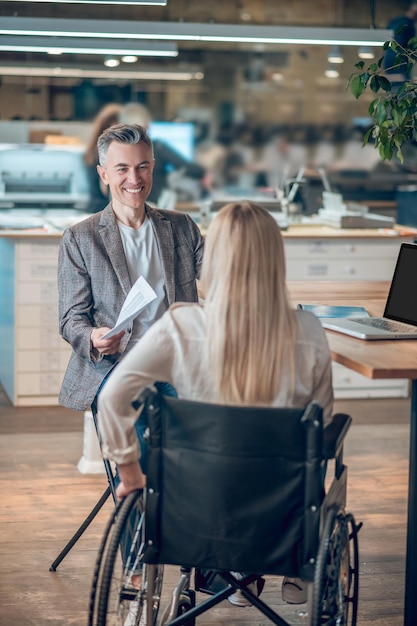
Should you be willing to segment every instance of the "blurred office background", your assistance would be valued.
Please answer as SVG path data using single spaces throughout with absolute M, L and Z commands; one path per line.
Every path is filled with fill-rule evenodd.
M 161 136 L 189 159 L 202 165 L 208 174 L 205 188 L 181 187 L 173 176 L 172 185 L 179 187 L 183 200 L 191 200 L 211 189 L 275 188 L 305 166 L 312 169 L 322 167 L 329 171 L 331 183 L 343 172 L 342 190 L 349 189 L 353 200 L 356 192 L 366 199 L 370 186 L 362 181 L 376 172 L 376 182 L 370 183 L 372 199 L 393 200 L 401 182 L 410 183 L 409 174 L 417 171 L 414 144 L 407 147 L 405 164 L 381 162 L 373 146 L 362 150 L 362 138 L 370 123 L 368 111 L 371 93 L 356 101 L 347 88 L 347 81 L 357 62 L 364 57 L 365 63 L 382 55 L 381 46 L 365 46 L 287 43 L 191 41 L 164 41 L 165 52 L 174 56 L 147 56 L 69 52 L 60 53 L 59 47 L 69 39 L 58 36 L 47 39 L 54 44 L 53 55 L 45 51 L 23 51 L 8 37 L 7 28 L 0 28 L 0 143 L 42 143 L 46 141 L 84 146 L 87 142 L 94 118 L 106 104 L 136 102 L 146 105 L 152 114 L 154 137 Z M 98 23 L 96 36 L 102 24 L 137 23 L 138 33 L 144 24 L 176 25 L 241 26 L 307 27 L 313 29 L 385 29 L 392 18 L 405 12 L 410 2 L 386 0 L 277 0 L 261 2 L 257 0 L 226 0 L 222 2 L 202 3 L 195 0 L 166 0 L 164 5 L 130 5 L 114 0 L 115 4 L 48 2 L 0 1 L 0 23 L 4 26 L 12 18 L 35 24 L 56 19 L 72 28 L 79 22 Z M 144 40 L 145 46 L 157 47 L 158 42 Z M 387 176 L 394 176 L 388 185 Z

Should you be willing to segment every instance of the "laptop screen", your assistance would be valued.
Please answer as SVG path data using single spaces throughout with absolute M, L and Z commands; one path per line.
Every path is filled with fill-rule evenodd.
M 395 320 L 415 325 L 417 325 L 417 244 L 403 243 L 401 246 L 388 296 L 384 313 L 384 317 Z

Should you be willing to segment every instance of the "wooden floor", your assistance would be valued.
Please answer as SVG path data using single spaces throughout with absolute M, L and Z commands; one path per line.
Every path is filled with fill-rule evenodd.
M 4 395 L 0 393 L 0 486 L 2 497 L 0 513 L 0 626 L 86 626 L 90 583 L 99 541 L 112 507 L 110 500 L 79 541 L 59 566 L 56 572 L 50 572 L 49 567 L 106 487 L 105 475 L 83 475 L 76 469 L 83 450 L 83 414 L 59 408 L 18 409 L 11 407 Z M 409 400 L 370 400 L 338 401 L 335 409 L 350 412 L 354 419 L 345 447 L 345 461 L 349 468 L 348 508 L 364 525 L 360 533 L 360 588 L 359 625 L 398 626 L 402 624 L 408 458 Z M 225 626 L 247 626 L 266 624 L 267 620 L 253 608 L 234 608 L 226 601 L 207 616 L 200 617 L 197 624 L 221 624 Z M 280 607 L 283 617 L 294 624 L 306 624 L 305 618 L 297 614 L 301 607 L 282 605 L 279 579 L 268 579 L 264 593 L 265 600 Z M 165 589 L 177 577 L 177 568 L 168 568 Z

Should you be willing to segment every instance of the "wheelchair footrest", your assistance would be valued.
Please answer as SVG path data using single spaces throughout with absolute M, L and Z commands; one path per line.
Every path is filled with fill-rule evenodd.
M 213 595 L 224 589 L 228 586 L 226 582 L 215 572 L 211 570 L 205 570 L 195 569 L 195 580 L 194 582 L 195 590 L 201 592 Z

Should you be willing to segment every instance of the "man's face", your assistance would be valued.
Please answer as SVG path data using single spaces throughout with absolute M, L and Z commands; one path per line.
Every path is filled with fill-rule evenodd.
M 154 164 L 152 149 L 142 142 L 135 144 L 125 144 L 114 141 L 108 146 L 107 159 L 105 167 L 98 166 L 97 170 L 104 184 L 108 185 L 110 189 L 113 207 L 115 209 L 126 207 L 130 209 L 142 209 L 152 187 L 152 175 Z

